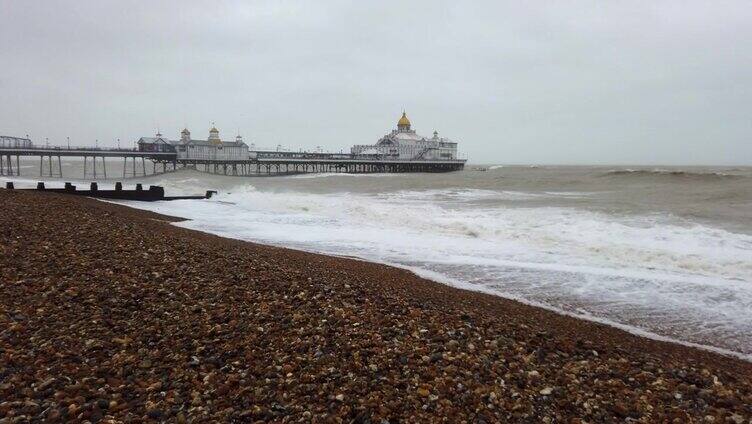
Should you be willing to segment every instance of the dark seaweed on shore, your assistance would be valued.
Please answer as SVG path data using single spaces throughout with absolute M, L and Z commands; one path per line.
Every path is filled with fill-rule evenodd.
M 664 422 L 749 423 L 752 412 L 752 364 L 686 347 L 644 339 L 597 323 L 586 322 L 488 295 L 458 290 L 419 278 L 406 271 L 375 264 L 234 241 L 171 226 L 166 217 L 88 199 L 0 190 L 0 423 L 43 422 L 279 422 L 385 423 L 410 422 L 540 422 L 547 423 Z

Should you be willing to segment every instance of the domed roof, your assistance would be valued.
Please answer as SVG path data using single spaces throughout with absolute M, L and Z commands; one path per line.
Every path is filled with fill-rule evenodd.
M 219 136 L 219 132 L 217 128 L 214 126 L 210 129 L 209 134 L 208 141 L 216 145 L 220 145 L 223 143 L 222 142 Z
M 189 132 L 190 131 L 186 128 L 184 128 L 181 132 L 181 134 L 188 134 Z
M 400 126 L 410 126 L 411 124 L 404 111 L 403 112 L 402 116 L 399 120 L 397 125 Z

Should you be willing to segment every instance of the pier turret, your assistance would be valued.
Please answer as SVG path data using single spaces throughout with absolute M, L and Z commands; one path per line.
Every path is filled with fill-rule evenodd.
M 210 129 L 209 134 L 209 136 L 207 141 L 215 145 L 219 145 L 223 143 L 222 142 L 219 136 L 219 132 L 217 128 L 214 126 Z
M 181 136 L 180 141 L 183 143 L 187 143 L 191 140 L 191 136 L 190 131 L 186 128 L 184 128 L 181 132 Z
M 411 123 L 407 117 L 405 112 L 404 110 L 402 116 L 399 120 L 397 126 L 398 131 L 410 131 L 411 127 Z

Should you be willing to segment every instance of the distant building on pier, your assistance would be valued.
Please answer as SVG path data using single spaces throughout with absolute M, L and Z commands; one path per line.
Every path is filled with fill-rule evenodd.
M 219 135 L 219 130 L 215 127 L 211 127 L 207 140 L 202 140 L 192 139 L 190 131 L 186 128 L 181 131 L 181 136 L 179 140 L 170 140 L 157 133 L 155 137 L 143 137 L 138 140 L 139 151 L 172 152 L 177 152 L 177 159 L 190 160 L 249 160 L 249 147 L 243 141 L 241 136 L 237 135 L 235 141 L 222 141 Z
M 0 147 L 5 148 L 30 148 L 34 146 L 29 138 L 25 138 L 9 136 L 4 136 L 0 135 Z
M 457 142 L 438 136 L 438 132 L 434 131 L 432 137 L 421 136 L 411 129 L 411 124 L 404 111 L 397 124 L 397 128 L 384 136 L 372 145 L 356 145 L 351 148 L 351 154 L 358 156 L 367 156 L 411 160 L 452 160 L 457 159 Z
M 139 151 L 144 152 L 174 152 L 176 151 L 172 141 L 165 137 L 160 133 L 158 132 L 155 137 L 141 137 L 137 142 Z

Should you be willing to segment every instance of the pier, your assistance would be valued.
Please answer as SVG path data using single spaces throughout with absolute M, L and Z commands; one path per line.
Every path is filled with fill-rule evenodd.
M 144 151 L 129 149 L 103 149 L 87 147 L 38 147 L 19 142 L 0 144 L 0 176 L 20 176 L 21 158 L 39 158 L 39 177 L 63 178 L 62 158 L 78 157 L 84 161 L 84 178 L 100 179 L 137 177 L 174 171 L 183 168 L 189 168 L 208 173 L 235 176 L 264 176 L 312 173 L 396 173 L 419 172 L 450 172 L 464 169 L 465 159 L 438 160 L 404 159 L 337 153 L 288 152 L 280 151 L 251 151 L 249 159 L 239 160 L 217 159 L 181 159 L 176 152 Z M 107 162 L 122 161 L 123 167 L 121 175 L 107 174 Z

